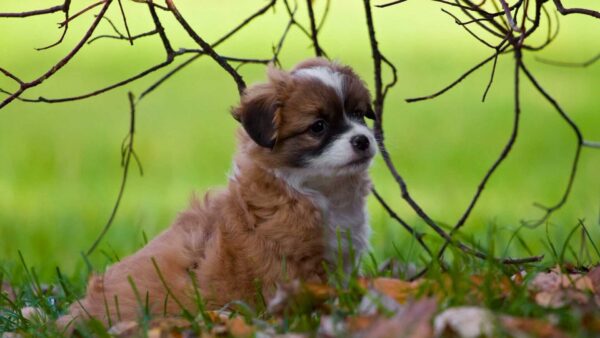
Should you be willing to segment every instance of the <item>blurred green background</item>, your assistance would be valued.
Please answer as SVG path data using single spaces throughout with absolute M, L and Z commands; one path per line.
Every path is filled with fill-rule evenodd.
M 483 175 L 497 157 L 509 135 L 513 116 L 513 60 L 510 54 L 499 59 L 495 82 L 484 105 L 481 98 L 492 64 L 481 69 L 451 91 L 435 100 L 407 105 L 403 99 L 433 93 L 492 53 L 440 11 L 440 3 L 413 0 L 387 9 L 373 9 L 381 49 L 398 67 L 399 82 L 390 93 L 384 114 L 387 146 L 414 197 L 435 220 L 453 225 L 465 209 Z M 18 264 L 18 249 L 45 279 L 53 275 L 55 265 L 70 274 L 83 266 L 80 252 L 87 250 L 107 220 L 116 197 L 121 178 L 120 144 L 128 129 L 129 117 L 127 91 L 140 92 L 166 72 L 168 68 L 122 88 L 84 101 L 56 104 L 14 102 L 0 111 L 0 256 L 2 269 L 9 271 Z M 143 178 L 133 169 L 114 225 L 92 259 L 98 269 L 109 261 L 103 254 L 125 256 L 142 245 L 144 231 L 150 238 L 167 227 L 179 211 L 185 208 L 192 193 L 225 185 L 235 147 L 233 134 L 237 125 L 228 112 L 238 99 L 234 81 L 209 58 L 201 58 L 139 103 L 135 149 L 145 167 Z M 516 147 L 491 180 L 464 230 L 485 244 L 489 226 L 497 227 L 493 235 L 503 244 L 523 219 L 533 219 L 543 214 L 532 202 L 557 203 L 565 187 L 576 144 L 573 133 L 546 101 L 524 79 L 522 101 L 522 125 Z M 132 47 L 125 41 L 103 39 L 85 47 L 64 69 L 42 85 L 27 92 L 25 97 L 62 97 L 85 93 L 121 80 L 165 59 L 157 36 L 137 40 Z M 56 48 L 39 52 L 32 49 L 53 43 L 61 33 L 56 27 L 62 15 L 0 20 L 0 66 L 27 80 L 35 78 L 66 54 L 78 40 L 93 19 L 95 10 L 74 21 L 64 42 Z M 587 138 L 600 141 L 600 62 L 585 69 L 555 67 L 538 62 L 528 53 L 524 59 L 538 79 L 576 121 Z M 372 61 L 361 1 L 332 0 L 329 17 L 320 34 L 320 42 L 330 57 L 352 66 L 372 86 Z M 548 221 L 550 237 L 558 243 L 581 218 L 596 238 L 600 238 L 600 149 L 583 149 L 578 175 L 569 202 Z M 267 1 L 237 1 L 179 0 L 177 6 L 204 39 L 214 41 Z M 281 3 L 271 10 L 217 49 L 224 55 L 268 59 L 288 20 Z M 556 41 L 538 55 L 559 60 L 582 61 L 600 52 L 600 30 L 596 19 L 569 16 L 561 18 L 561 31 Z M 393 254 L 393 242 L 406 254 L 411 240 L 371 198 L 372 248 L 379 259 Z M 376 187 L 402 217 L 424 231 L 425 227 L 401 199 L 399 190 L 379 158 L 371 170 Z M 280 56 L 285 69 L 314 54 L 310 43 L 301 32 L 293 28 Z M 132 35 L 153 29 L 146 5 L 124 0 Z M 159 12 L 174 47 L 196 48 L 168 13 Z M 0 0 L 2 12 L 48 7 L 58 1 L 20 1 Z M 544 226 L 520 231 L 535 253 L 544 253 Z M 248 84 L 264 80 L 264 65 L 246 65 L 240 69 Z M 304 0 L 299 2 L 298 22 L 308 24 Z M 116 2 L 107 14 L 122 28 Z M 15 90 L 14 82 L 0 77 L 0 89 Z M 324 0 L 315 0 L 315 9 L 319 18 L 326 4 Z M 111 33 L 108 23 L 102 22 L 96 34 Z M 92 2 L 74 0 L 72 6 L 75 11 Z M 516 244 L 512 254 L 525 253 Z M 569 5 L 588 3 L 570 0 Z M 544 40 L 542 31 L 536 41 Z

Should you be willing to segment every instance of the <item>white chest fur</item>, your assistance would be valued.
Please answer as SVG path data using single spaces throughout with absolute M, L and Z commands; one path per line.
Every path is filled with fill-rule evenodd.
M 368 224 L 368 218 L 365 201 L 370 187 L 370 183 L 366 174 L 351 175 L 333 178 L 313 177 L 308 178 L 296 172 L 292 173 L 279 171 L 276 176 L 284 179 L 289 186 L 298 192 L 308 197 L 322 211 L 326 249 L 325 258 L 330 267 L 337 267 L 341 262 L 344 271 L 349 272 L 360 257 L 368 248 L 368 240 L 370 233 L 370 228 Z

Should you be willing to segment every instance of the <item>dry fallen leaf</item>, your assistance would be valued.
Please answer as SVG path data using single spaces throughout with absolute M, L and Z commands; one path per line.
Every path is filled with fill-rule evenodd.
M 411 338 L 424 338 L 431 337 L 433 333 L 430 322 L 433 315 L 437 309 L 437 304 L 436 300 L 432 298 L 417 301 L 413 303 L 410 303 L 391 318 L 380 318 L 374 321 L 367 329 L 357 333 L 355 336 L 369 338 L 400 337 Z
M 134 335 L 138 333 L 139 328 L 139 324 L 135 321 L 123 321 L 117 323 L 111 327 L 108 331 L 110 335 L 118 337 L 126 337 Z
M 456 307 L 450 308 L 437 315 L 434 321 L 434 332 L 436 337 L 439 337 L 446 333 L 450 332 L 454 333 L 460 337 L 467 338 L 474 338 L 482 336 L 488 337 L 491 336 L 494 330 L 494 316 L 492 312 L 487 309 L 473 306 L 466 306 L 462 307 Z
M 343 337 L 348 335 L 350 331 L 349 330 L 346 322 L 335 317 L 331 316 L 322 316 L 320 320 L 319 328 L 318 329 L 317 336 L 326 338 L 333 337 Z
M 6 294 L 9 300 L 13 302 L 16 300 L 16 294 L 14 290 L 9 283 L 5 282 L 3 282 L 1 286 L 0 292 Z
M 325 284 L 309 283 L 302 283 L 297 280 L 295 280 L 289 283 L 278 285 L 275 295 L 269 302 L 268 307 L 268 311 L 273 314 L 277 314 L 281 313 L 286 309 L 294 307 L 295 308 L 312 309 L 317 307 L 329 299 L 335 296 L 335 290 L 331 287 Z
M 230 335 L 234 337 L 249 337 L 254 335 L 255 330 L 252 326 L 248 325 L 242 317 L 235 317 L 230 319 L 226 322 L 226 326 Z
M 347 318 L 346 323 L 349 332 L 356 332 L 365 330 L 375 323 L 376 320 L 380 318 L 380 317 L 373 315 L 367 315 L 365 316 L 359 316 L 351 317 Z
M 404 306 L 398 302 L 394 299 L 374 289 L 369 289 L 363 296 L 357 310 L 359 314 L 368 316 L 377 314 L 382 312 L 387 313 L 395 313 L 401 309 Z
M 538 273 L 530 283 L 529 288 L 534 294 L 535 301 L 542 306 L 552 308 L 558 308 L 573 302 L 581 304 L 586 304 L 589 300 L 589 295 L 595 293 L 594 286 L 592 280 L 589 276 L 576 273 L 570 274 L 562 273 L 557 267 L 549 272 L 544 272 Z
M 409 299 L 414 297 L 417 293 L 422 283 L 421 280 L 410 282 L 392 278 L 379 277 L 371 280 L 363 279 L 359 279 L 359 284 L 366 289 L 373 289 L 393 299 L 401 304 L 406 302 Z
M 46 315 L 42 309 L 35 307 L 25 307 L 21 309 L 21 315 L 26 319 L 30 321 L 36 321 L 42 323 L 47 321 L 48 320 L 48 316 Z
M 23 336 L 21 334 L 13 332 L 5 332 L 1 334 L 3 335 L 1 336 L 0 337 L 3 338 L 22 338 Z
M 600 293 L 600 265 L 595 267 L 588 272 L 587 277 L 590 279 L 593 286 L 597 294 Z
M 567 338 L 568 336 L 554 325 L 542 320 L 529 318 L 521 318 L 509 316 L 500 316 L 500 322 L 505 330 L 513 336 L 517 337 L 529 334 L 529 335 L 541 338 Z
M 491 281 L 482 275 L 471 275 L 469 278 L 472 284 L 471 290 L 477 295 L 478 299 L 483 300 L 486 296 L 481 291 L 483 286 L 487 283 L 491 284 L 485 288 L 491 288 L 499 294 L 497 295 L 505 298 L 510 296 L 512 289 L 513 289 L 509 278 L 505 276 L 491 280 Z

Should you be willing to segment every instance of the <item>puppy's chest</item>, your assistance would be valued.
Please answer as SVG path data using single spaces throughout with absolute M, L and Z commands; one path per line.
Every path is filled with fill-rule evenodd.
M 326 248 L 325 255 L 326 260 L 335 265 L 340 249 L 344 259 L 344 268 L 348 269 L 353 262 L 350 262 L 350 251 L 354 251 L 356 258 L 368 248 L 368 242 L 369 228 L 364 198 L 360 191 L 359 187 L 349 187 L 339 186 L 339 188 L 327 193 L 313 191 L 308 194 L 309 198 L 313 201 L 314 205 L 319 208 L 323 216 L 324 238 Z

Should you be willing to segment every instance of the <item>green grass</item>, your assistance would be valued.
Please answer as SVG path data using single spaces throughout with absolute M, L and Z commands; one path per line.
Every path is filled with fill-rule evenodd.
M 482 261 L 462 254 L 451 248 L 453 259 L 445 268 L 433 263 L 426 274 L 412 290 L 401 284 L 390 285 L 373 293 L 372 289 L 365 288 L 365 279 L 372 280 L 383 278 L 403 278 L 408 277 L 394 269 L 383 268 L 376 258 L 366 259 L 349 274 L 339 270 L 329 272 L 329 284 L 293 288 L 288 283 L 285 301 L 275 308 L 259 301 L 255 307 L 236 300 L 223 308 L 228 311 L 230 320 L 239 316 L 251 332 L 294 333 L 314 335 L 325 327 L 321 321 L 330 320 L 340 323 L 348 323 L 354 318 L 368 319 L 375 314 L 381 319 L 393 316 L 395 312 L 381 301 L 377 292 L 382 292 L 390 297 L 395 292 L 406 293 L 405 299 L 395 298 L 401 304 L 429 298 L 435 299 L 435 313 L 439 314 L 447 309 L 463 306 L 474 306 L 490 309 L 496 316 L 504 315 L 547 323 L 571 337 L 594 337 L 598 332 L 597 321 L 600 315 L 598 307 L 593 305 L 593 295 L 588 295 L 589 305 L 583 305 L 574 300 L 561 307 L 549 308 L 538 304 L 528 286 L 538 274 L 558 265 L 564 273 L 571 272 L 574 268 L 571 262 L 577 262 L 581 268 L 599 260 L 600 254 L 596 243 L 590 237 L 586 237 L 587 248 L 577 253 L 568 250 L 582 244 L 570 235 L 561 242 L 554 242 L 547 237 L 545 243 L 553 253 L 545 263 L 518 267 L 499 264 L 493 260 Z M 18 275 L 0 275 L 0 283 L 6 276 L 12 280 L 17 296 L 13 299 L 4 292 L 0 301 L 0 331 L 17 332 L 25 336 L 50 337 L 63 334 L 53 323 L 81 293 L 85 284 L 85 275 L 66 277 L 58 269 L 50 284 L 41 284 L 34 268 L 28 266 L 24 259 L 20 256 L 20 267 L 14 270 Z M 196 295 L 196 309 L 181 308 L 181 319 L 174 325 L 166 325 L 161 315 L 150 315 L 144 305 L 143 296 L 139 297 L 140 312 L 138 333 L 130 336 L 145 336 L 151 328 L 161 327 L 164 332 L 210 333 L 221 332 L 227 336 L 235 336 L 236 331 L 231 327 L 223 325 L 223 321 L 215 318 L 215 312 L 205 310 L 201 296 Z M 85 337 L 109 336 L 108 329 L 96 320 L 92 319 L 76 325 L 79 335 Z M 41 308 L 48 319 L 26 319 L 21 314 L 21 309 L 27 306 Z M 496 229 L 489 229 L 483 249 L 487 252 L 496 245 Z M 498 324 L 495 328 L 494 336 L 514 336 L 514 332 Z M 375 313 L 367 314 L 362 305 L 368 299 L 375 308 Z M 389 258 L 402 265 L 407 259 L 399 253 Z M 347 327 L 334 332 L 334 336 L 345 337 L 349 332 Z M 534 336 L 541 334 L 532 326 L 528 332 Z M 112 326 L 118 322 L 118 314 L 112 314 Z M 155 265 L 164 286 L 168 283 Z M 517 273 L 523 275 L 522 282 L 514 278 Z M 579 235 L 580 227 L 572 233 Z M 257 294 L 257 299 L 264 299 L 261 294 Z
M 56 283 L 56 266 L 72 279 L 75 294 L 81 293 L 88 270 L 79 253 L 88 249 L 107 219 L 115 199 L 121 174 L 119 146 L 128 129 L 127 91 L 139 92 L 160 76 L 162 72 L 121 89 L 85 101 L 52 105 L 15 102 L 0 112 L 0 269 L 13 281 L 22 281 L 19 249 L 42 283 Z M 385 124 L 387 146 L 415 199 L 439 222 L 453 225 L 466 207 L 484 173 L 497 156 L 509 135 L 512 116 L 512 61 L 508 55 L 500 59 L 495 81 L 485 105 L 479 101 L 490 72 L 488 65 L 445 95 L 430 102 L 407 104 L 404 99 L 437 91 L 490 53 L 459 28 L 434 3 L 413 1 L 392 8 L 374 10 L 381 50 L 398 66 L 399 82 L 386 101 Z M 143 232 L 150 238 L 166 228 L 194 191 L 200 193 L 225 184 L 235 147 L 234 131 L 237 126 L 228 111 L 238 101 L 233 81 L 207 57 L 187 68 L 138 105 L 136 148 L 144 166 L 144 177 L 132 172 L 119 213 L 99 251 L 90 259 L 94 270 L 101 270 L 115 256 L 123 257 L 143 245 Z M 495 227 L 496 255 L 504 254 L 506 245 L 522 221 L 543 215 L 532 202 L 557 203 L 566 184 L 575 145 L 573 133 L 530 84 L 523 83 L 523 119 L 519 138 L 512 153 L 489 183 L 477 207 L 464 228 L 465 236 L 482 244 L 490 227 Z M 30 91 L 26 97 L 54 97 L 76 95 L 110 84 L 164 59 L 158 38 L 141 39 L 132 48 L 126 42 L 102 40 L 84 48 L 77 58 L 45 84 Z M 0 20 L 0 65 L 25 79 L 33 79 L 60 58 L 76 43 L 92 16 L 88 14 L 74 23 L 63 45 L 40 53 L 32 49 L 57 39 L 59 31 L 49 30 L 61 16 L 34 18 L 30 20 Z M 538 79 L 576 121 L 587 138 L 600 141 L 600 103 L 596 95 L 600 84 L 600 63 L 585 69 L 558 68 L 536 62 L 528 53 L 524 58 Z M 372 86 L 372 66 L 361 2 L 333 2 L 329 19 L 321 34 L 321 43 L 330 56 L 353 67 Z M 562 241 L 581 218 L 594 238 L 599 238 L 600 152 L 584 148 L 576 181 L 568 203 L 552 217 L 547 225 L 551 240 Z M 264 1 L 218 2 L 203 0 L 179 4 L 182 12 L 206 39 L 212 42 Z M 280 6 L 218 49 L 225 55 L 268 57 L 287 20 Z M 599 33 L 593 20 L 564 17 L 559 39 L 539 55 L 560 60 L 583 60 L 598 53 Z M 404 231 L 371 199 L 369 205 L 373 229 L 372 248 L 378 261 L 401 253 L 404 260 L 418 261 L 419 250 Z M 370 170 L 376 187 L 402 217 L 421 230 L 428 229 L 400 198 L 399 190 L 379 158 Z M 285 68 L 313 54 L 309 43 L 297 30 L 292 32 L 281 57 Z M 550 255 L 543 227 L 519 231 L 532 253 Z M 133 33 L 150 29 L 145 6 L 125 1 Z M 176 48 L 193 45 L 169 17 L 163 20 Z M 248 83 L 264 80 L 264 67 L 248 65 L 240 70 Z M 515 239 L 506 253 L 513 255 L 527 255 L 527 250 Z M 29 8 L 29 3 L 5 2 L 0 6 L 5 11 Z M 15 89 L 10 80 L 0 77 L 0 88 Z M 426 240 L 437 245 L 440 240 L 429 234 Z M 100 32 L 109 32 L 109 26 L 103 23 Z M 56 311 L 69 299 L 62 297 Z M 118 19 L 116 6 L 109 14 Z M 298 12 L 304 22 L 307 13 Z

